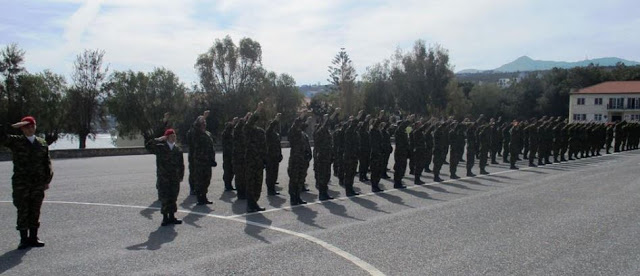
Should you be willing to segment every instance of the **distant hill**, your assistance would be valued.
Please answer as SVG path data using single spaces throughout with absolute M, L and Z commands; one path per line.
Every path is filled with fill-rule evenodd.
M 591 63 L 605 67 L 610 66 L 614 66 L 619 62 L 623 63 L 628 66 L 640 65 L 640 62 L 632 61 L 614 57 L 610 57 L 591 59 L 575 62 L 553 61 L 534 60 L 527 56 L 523 56 L 511 62 L 503 65 L 495 69 L 486 71 L 501 72 L 519 72 L 534 71 L 549 70 L 555 67 L 568 69 L 575 67 L 582 67 L 587 66 Z M 471 69 L 467 69 L 457 72 L 457 74 L 472 74 L 482 72 L 486 72 L 481 70 Z

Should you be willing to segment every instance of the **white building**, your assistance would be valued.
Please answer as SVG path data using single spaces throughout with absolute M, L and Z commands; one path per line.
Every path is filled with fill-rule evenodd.
M 611 81 L 602 83 L 581 89 L 570 94 L 569 122 L 587 122 L 591 121 L 608 122 L 612 122 L 624 120 L 629 121 L 636 121 L 640 120 L 640 81 Z

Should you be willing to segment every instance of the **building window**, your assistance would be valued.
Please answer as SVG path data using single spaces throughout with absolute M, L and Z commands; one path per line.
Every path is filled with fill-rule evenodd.
M 609 102 L 608 107 L 610 109 L 624 109 L 624 98 L 609 98 Z
M 597 121 L 602 121 L 602 114 L 594 114 L 594 120 Z
M 630 109 L 640 109 L 640 98 L 629 98 L 627 102 L 627 108 Z
M 594 101 L 594 105 L 602 105 L 603 101 L 603 99 L 601 98 L 595 98 Z
M 573 120 L 576 121 L 586 121 L 586 114 L 573 114 Z
M 577 98 L 577 105 L 584 105 L 585 103 L 585 98 Z
M 640 120 L 640 114 L 632 114 L 631 113 L 630 118 L 632 121 L 636 121 Z

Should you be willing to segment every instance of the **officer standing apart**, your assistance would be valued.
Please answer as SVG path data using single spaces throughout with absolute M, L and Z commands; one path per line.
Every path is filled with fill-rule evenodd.
M 40 211 L 44 197 L 53 176 L 53 172 L 49 156 L 48 146 L 45 140 L 35 136 L 36 126 L 36 119 L 30 116 L 24 118 L 19 122 L 11 126 L 22 131 L 23 135 L 7 135 L 2 127 L 0 127 L 0 145 L 3 145 L 12 151 L 14 169 L 14 173 L 12 178 L 13 198 L 13 202 L 17 209 L 17 229 L 20 233 L 21 240 L 18 249 L 25 249 L 31 247 L 42 247 L 46 244 L 38 239 L 38 235 Z
M 161 225 L 164 226 L 171 224 L 180 224 L 183 222 L 175 218 L 175 214 L 177 211 L 177 199 L 180 187 L 180 183 L 183 179 L 185 170 L 182 149 L 176 143 L 177 138 L 174 129 L 167 129 L 161 137 L 155 139 L 151 139 L 145 144 L 145 148 L 151 153 L 156 155 L 156 172 L 157 178 L 156 187 L 158 191 L 158 196 L 161 202 L 161 211 L 163 218 Z

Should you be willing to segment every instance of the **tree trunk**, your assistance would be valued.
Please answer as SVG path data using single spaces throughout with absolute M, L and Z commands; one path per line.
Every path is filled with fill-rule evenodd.
M 82 133 L 83 134 L 79 134 L 79 149 L 85 149 L 86 147 L 86 141 L 88 134 Z

